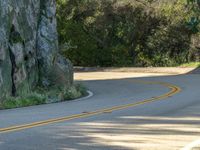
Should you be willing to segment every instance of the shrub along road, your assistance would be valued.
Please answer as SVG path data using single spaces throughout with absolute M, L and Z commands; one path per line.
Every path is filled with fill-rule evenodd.
M 198 141 L 200 137 L 200 111 L 199 88 L 200 82 L 198 74 L 176 75 L 148 73 L 104 72 L 87 72 L 83 73 L 76 73 L 75 78 L 87 85 L 90 90 L 94 92 L 94 96 L 84 100 L 59 103 L 16 109 L 0 111 L 0 150 L 73 150 L 118 149 L 132 149 L 151 150 L 160 149 L 165 150 L 181 149 L 194 141 Z M 198 147 L 198 142 L 196 144 Z

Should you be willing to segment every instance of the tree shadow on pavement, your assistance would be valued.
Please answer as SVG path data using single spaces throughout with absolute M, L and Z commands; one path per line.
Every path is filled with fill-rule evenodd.
M 183 102 L 181 106 L 176 106 L 176 96 L 172 97 L 173 100 L 157 102 L 134 108 L 128 109 L 128 112 L 124 110 L 87 118 L 78 122 L 67 124 L 63 123 L 57 128 L 52 127 L 52 129 L 56 135 L 54 135 L 58 141 L 61 140 L 71 144 L 59 146 L 58 150 L 63 150 L 69 148 L 80 150 L 112 149 L 115 150 L 121 149 L 122 150 L 135 150 L 139 149 L 144 150 L 153 150 L 160 149 L 165 150 L 181 149 L 186 144 L 200 137 L 200 103 L 199 99 L 191 99 L 191 95 L 187 94 L 177 96 L 181 103 L 181 98 L 185 97 L 187 100 Z M 147 77 L 137 78 L 135 79 L 155 81 L 164 81 L 176 84 L 189 93 L 192 86 L 197 89 L 200 83 L 193 77 L 197 75 L 189 74 L 191 75 L 171 76 Z M 162 112 L 163 107 L 157 108 L 156 103 L 159 103 L 171 108 Z M 86 82 L 103 82 L 116 81 L 114 80 L 102 80 L 104 81 L 95 80 Z M 122 79 L 125 80 L 130 80 L 133 78 Z

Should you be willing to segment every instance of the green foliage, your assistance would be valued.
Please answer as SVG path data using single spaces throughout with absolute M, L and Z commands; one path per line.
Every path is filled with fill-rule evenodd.
M 180 67 L 194 67 L 199 68 L 200 66 L 200 62 L 191 62 L 189 63 L 181 64 Z
M 7 99 L 1 103 L 0 104 L 0 109 L 8 109 L 21 107 L 25 107 L 29 106 L 45 104 L 49 103 L 53 103 L 62 101 L 66 101 L 76 99 L 87 95 L 87 89 L 81 84 L 75 84 L 75 85 L 68 88 L 63 89 L 58 87 L 52 87 L 48 89 L 47 89 L 43 87 L 38 87 L 33 91 L 36 91 L 27 95 L 23 95 L 16 97 L 7 97 Z
M 195 32 L 198 25 L 198 21 L 191 17 L 198 16 L 196 12 L 186 9 L 186 5 L 185 0 L 153 0 L 148 1 L 142 0 L 135 0 L 131 1 L 127 0 L 84 0 L 80 1 L 76 0 L 58 0 L 58 27 L 60 44 L 63 54 L 72 61 L 74 65 L 83 66 L 173 66 L 190 61 L 190 54 L 192 50 L 196 51 L 196 47 L 192 45 L 192 36 Z M 197 60 L 196 56 L 193 60 Z
M 87 91 L 85 87 L 80 84 L 78 84 L 62 91 L 60 91 L 59 96 L 61 100 L 68 100 L 80 98 L 81 96 L 85 96 L 87 95 Z
M 63 41 L 62 46 L 62 51 L 64 55 L 74 61 L 72 63 L 85 65 L 88 65 L 86 64 L 95 65 L 97 60 L 95 58 L 95 51 L 97 48 L 95 42 L 84 32 L 80 23 L 72 21 L 67 21 L 66 19 L 67 24 L 65 25 L 64 26 L 64 31 L 60 31 L 60 40 Z M 67 44 L 68 46 L 66 47 L 65 45 Z
M 75 84 L 75 88 L 78 89 L 76 90 L 80 92 L 82 96 L 84 96 L 88 95 L 87 89 L 83 84 L 77 83 L 79 84 Z
M 200 0 L 187 0 L 188 8 L 193 14 L 193 16 L 188 20 L 187 25 L 188 27 L 194 34 L 199 32 L 200 28 Z
M 9 97 L 4 101 L 2 102 L 1 107 L 5 109 L 15 108 L 22 107 L 30 106 L 34 105 L 45 104 L 47 99 L 47 97 L 41 94 L 36 93 L 33 93 L 26 95 L 14 98 L 15 97 Z
M 61 86 L 62 87 L 57 86 L 41 87 L 37 87 L 36 91 L 38 92 L 36 93 L 44 94 L 44 92 L 47 97 L 47 102 L 45 103 L 51 103 L 55 102 L 71 100 L 79 98 L 83 96 L 86 96 L 87 94 L 87 89 L 81 84 L 74 84 L 74 85 L 69 87 L 65 87 Z

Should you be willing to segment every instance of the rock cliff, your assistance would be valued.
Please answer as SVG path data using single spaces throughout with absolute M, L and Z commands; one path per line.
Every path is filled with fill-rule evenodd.
M 72 66 L 70 62 L 66 60 L 59 54 L 58 47 L 58 39 L 56 27 L 56 5 L 55 0 L 1 0 L 0 3 L 0 102 L 4 97 L 12 95 L 15 96 L 22 94 L 25 94 L 31 91 L 36 85 L 41 84 L 44 86 L 49 86 L 53 84 L 59 84 L 62 86 L 71 86 L 73 83 L 73 75 Z

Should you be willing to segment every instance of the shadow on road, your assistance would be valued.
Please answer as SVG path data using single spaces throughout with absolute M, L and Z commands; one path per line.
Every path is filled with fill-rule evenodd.
M 176 110 L 176 108 L 168 109 L 168 112 L 163 112 L 163 114 L 158 114 L 152 115 L 151 113 L 148 115 L 139 115 L 133 111 L 131 116 L 129 111 L 129 113 L 124 112 L 118 113 L 114 115 L 114 119 L 109 118 L 105 120 L 102 120 L 101 117 L 96 121 L 91 120 L 80 123 L 75 123 L 67 127 L 61 125 L 57 134 L 58 137 L 63 137 L 63 141 L 64 140 L 70 141 L 76 145 L 75 147 L 80 147 L 80 149 L 113 149 L 115 150 L 120 149 L 124 150 L 127 149 L 134 150 L 138 149 L 147 150 L 154 150 L 158 149 L 167 150 L 180 149 L 186 144 L 191 141 L 200 137 L 200 103 L 199 99 L 191 100 L 189 96 L 194 96 L 191 91 L 191 95 L 188 95 L 188 101 Z M 199 89 L 200 81 L 196 80 L 200 77 L 195 75 L 200 73 L 198 68 L 191 72 L 184 75 L 166 76 L 160 76 L 138 77 L 135 79 L 155 81 L 164 81 L 174 83 L 180 85 L 184 91 L 185 90 L 192 90 L 191 86 L 193 86 L 193 89 Z M 89 82 L 100 82 L 99 80 L 93 81 L 86 81 Z M 68 146 L 66 145 L 59 149 L 63 149 Z M 128 80 L 133 78 L 123 79 L 124 80 Z M 66 133 L 66 128 L 69 130 Z M 101 81 L 105 83 L 105 80 Z M 171 105 L 176 105 L 175 103 Z
M 200 134 L 199 126 L 200 124 L 200 113 L 196 117 L 192 115 L 175 117 L 141 116 L 122 116 L 115 118 L 115 121 L 109 121 L 107 120 L 103 121 L 78 123 L 68 126 L 69 127 L 61 126 L 59 128 L 59 132 L 53 136 L 58 138 L 58 140 L 69 141 L 66 143 L 74 143 L 71 145 L 64 145 L 59 148 L 61 149 L 77 147 L 80 147 L 76 149 L 86 149 L 84 150 L 95 149 L 128 149 L 132 150 L 137 149 L 145 149 L 152 150 L 158 147 L 161 149 L 180 149 L 184 145 L 186 140 L 192 140 L 186 138 L 198 137 Z

